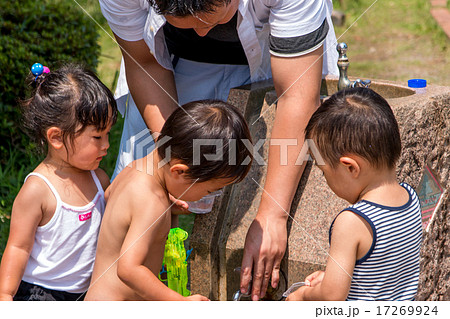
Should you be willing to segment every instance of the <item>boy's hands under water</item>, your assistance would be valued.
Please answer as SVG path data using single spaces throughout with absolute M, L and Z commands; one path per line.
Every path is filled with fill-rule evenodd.
M 189 301 L 211 301 L 208 298 L 198 294 L 197 294 L 190 296 L 186 297 L 186 300 Z
M 305 290 L 311 287 L 314 287 L 320 284 L 323 280 L 325 272 L 321 270 L 320 270 L 308 275 L 305 279 L 305 286 L 301 287 L 297 290 L 291 293 L 286 299 L 286 301 L 303 301 L 304 299 L 304 294 Z
M 314 287 L 321 283 L 323 280 L 325 273 L 323 270 L 319 270 L 309 275 L 305 278 L 305 283 L 308 285 L 309 282 L 309 286 Z

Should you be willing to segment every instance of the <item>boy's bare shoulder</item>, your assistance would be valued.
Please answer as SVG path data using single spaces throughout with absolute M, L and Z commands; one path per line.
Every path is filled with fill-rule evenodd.
M 365 227 L 366 223 L 368 226 L 368 222 L 362 217 L 354 212 L 350 210 L 344 210 L 337 216 L 333 225 L 333 230 L 338 229 L 344 232 L 349 232 L 350 235 L 352 231 L 357 230 L 360 228 Z
M 153 236 L 166 228 L 166 223 L 170 229 L 170 201 L 167 193 L 163 187 L 157 182 L 155 177 L 136 170 L 127 166 L 114 180 L 108 190 L 109 194 L 105 214 L 107 220 L 114 220 L 127 228 L 132 227 L 138 234 L 143 232 L 151 225 L 155 225 L 148 234 Z M 164 215 L 167 217 L 160 218 Z
M 151 175 L 131 167 L 125 167 L 115 179 L 108 189 L 109 193 L 109 200 L 119 197 L 123 200 L 129 201 L 133 206 L 142 204 L 147 205 L 151 202 L 157 202 L 168 203 L 168 195 L 166 191 L 157 181 L 155 177 Z
M 333 224 L 332 229 L 332 237 L 337 238 L 339 237 L 341 241 L 348 243 L 352 241 L 356 242 L 360 242 L 366 239 L 368 235 L 372 232 L 372 228 L 368 221 L 361 216 L 352 211 L 348 210 L 344 210 L 337 216 Z
M 356 213 L 351 210 L 343 210 L 336 218 L 336 222 L 334 223 L 342 224 L 344 228 L 345 227 L 354 227 L 359 224 L 361 224 L 361 221 L 367 223 L 367 222 L 363 217 Z

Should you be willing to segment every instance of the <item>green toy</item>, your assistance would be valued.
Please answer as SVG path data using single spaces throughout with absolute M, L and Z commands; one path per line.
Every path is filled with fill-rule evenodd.
M 162 271 L 159 275 L 159 279 L 162 281 L 166 281 L 169 288 L 177 292 L 183 296 L 190 296 L 190 292 L 187 288 L 188 277 L 187 270 L 187 262 L 186 251 L 184 246 L 184 242 L 188 237 L 188 233 L 180 228 L 171 228 L 165 246 Z M 167 279 L 161 279 L 161 274 L 167 271 Z

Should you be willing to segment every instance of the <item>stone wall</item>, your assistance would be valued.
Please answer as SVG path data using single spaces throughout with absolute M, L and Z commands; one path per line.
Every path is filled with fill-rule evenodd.
M 423 171 L 425 163 L 429 163 L 431 168 L 437 173 L 441 183 L 447 191 L 442 200 L 442 204 L 437 212 L 428 232 L 424 232 L 423 242 L 421 250 L 421 272 L 417 300 L 450 300 L 450 270 L 449 227 L 450 223 L 449 206 L 450 202 L 449 195 L 450 185 L 448 181 L 450 176 L 450 87 L 430 87 L 426 95 L 415 98 L 409 98 L 403 103 L 391 103 L 401 130 L 403 151 L 398 170 L 399 178 L 416 188 L 419 184 Z
M 403 149 L 398 168 L 399 180 L 405 181 L 417 189 L 425 163 L 429 163 L 439 176 L 442 183 L 448 192 L 428 232 L 424 234 L 421 256 L 421 270 L 418 300 L 450 300 L 449 277 L 450 271 L 448 219 L 449 196 L 450 142 L 450 87 L 429 86 L 425 94 L 411 94 L 411 90 L 395 83 L 374 81 L 373 89 L 387 98 L 394 111 L 401 130 Z M 231 300 L 232 295 L 239 287 L 239 273 L 233 270 L 240 266 L 247 229 L 256 214 L 265 180 L 267 166 L 260 166 L 254 163 L 247 178 L 241 183 L 227 187 L 210 214 L 196 216 L 193 233 L 191 237 L 191 245 L 194 249 L 191 261 L 191 288 L 193 293 L 200 293 L 208 296 L 213 300 Z M 279 300 L 284 289 L 294 282 L 299 281 L 313 271 L 324 268 L 328 249 L 328 228 L 335 215 L 349 204 L 332 193 L 318 168 L 308 164 L 299 185 L 293 203 L 288 224 L 288 246 L 281 267 L 283 273 L 279 289 L 269 292 L 268 300 Z M 239 107 L 247 119 L 254 141 L 261 139 L 269 139 L 275 113 L 276 96 L 270 82 L 263 82 L 235 89 L 230 93 L 229 102 Z M 327 80 L 322 87 L 324 95 L 332 94 L 337 81 Z M 258 150 L 260 156 L 267 160 L 268 142 Z

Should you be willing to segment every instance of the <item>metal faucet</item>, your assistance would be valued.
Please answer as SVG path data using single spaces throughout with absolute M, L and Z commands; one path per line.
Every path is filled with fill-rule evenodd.
M 239 288 L 235 293 L 234 292 L 233 299 L 231 300 L 236 301 L 240 301 L 240 300 L 242 296 L 247 297 L 251 296 L 248 294 L 242 294 Z
M 283 271 L 280 269 L 279 283 L 278 284 L 277 288 L 272 288 L 270 284 L 267 288 L 266 294 L 263 300 L 282 300 L 283 296 L 283 292 L 285 292 L 287 285 L 287 280 L 285 275 Z M 233 295 L 232 301 L 240 301 L 242 296 L 243 297 L 250 297 L 252 288 L 252 278 L 251 278 L 247 289 L 248 293 L 247 294 L 243 294 L 239 288 Z M 240 273 L 241 268 L 239 267 L 234 269 L 235 272 L 239 272 Z
M 251 290 L 252 286 L 252 278 L 249 283 L 248 292 L 248 294 L 242 294 L 239 288 L 233 295 L 233 301 L 240 301 L 241 297 L 249 297 L 250 295 Z M 238 267 L 233 270 L 236 272 L 241 272 L 241 267 Z
M 370 87 L 371 81 L 369 80 L 364 80 L 358 79 L 352 82 L 348 78 L 347 71 L 349 64 L 348 58 L 346 54 L 348 47 L 346 43 L 342 42 L 343 43 L 338 43 L 336 48 L 339 54 L 338 62 L 337 63 L 339 71 L 338 91 L 346 88 L 355 87 Z

